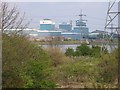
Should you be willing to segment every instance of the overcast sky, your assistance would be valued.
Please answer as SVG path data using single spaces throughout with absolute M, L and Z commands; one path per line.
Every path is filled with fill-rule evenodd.
M 108 2 L 75 2 L 77 3 L 69 2 L 23 2 L 19 3 L 15 3 L 18 8 L 20 11 L 21 12 L 25 12 L 26 14 L 26 18 L 27 20 L 31 20 L 32 19 L 31 23 L 29 27 L 32 28 L 39 28 L 39 21 L 45 18 L 51 19 L 56 22 L 56 27 L 58 27 L 58 24 L 62 22 L 69 22 L 71 19 L 73 22 L 73 28 L 75 25 L 75 21 L 79 19 L 78 15 L 79 15 L 81 11 L 81 9 L 83 14 L 86 14 L 86 18 L 85 16 L 84 19 L 88 20 L 87 23 L 87 25 L 89 29 L 89 31 L 92 31 L 97 29 L 98 30 L 103 30 L 105 25 L 106 14 L 108 7 Z M 117 10 L 117 3 L 113 8 L 114 11 Z

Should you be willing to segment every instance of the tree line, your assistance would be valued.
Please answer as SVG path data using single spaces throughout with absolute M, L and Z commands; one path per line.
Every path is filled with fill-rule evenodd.
M 67 57 L 68 56 L 71 57 L 71 56 L 75 57 L 75 56 L 79 57 L 77 56 L 87 56 L 96 57 L 100 57 L 101 55 L 101 47 L 99 46 L 95 46 L 95 45 L 90 48 L 90 47 L 85 44 L 81 44 L 80 46 L 77 46 L 75 52 L 73 48 L 67 48 L 65 53 Z M 105 53 L 108 53 L 108 51 L 106 48 Z

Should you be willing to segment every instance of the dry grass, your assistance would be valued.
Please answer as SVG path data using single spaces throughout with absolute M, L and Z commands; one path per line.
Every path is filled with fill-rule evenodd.
M 70 58 L 65 56 L 65 55 L 61 50 L 60 48 L 56 47 L 51 47 L 46 49 L 48 53 L 48 54 L 52 60 L 53 66 L 57 67 L 59 65 L 65 64 L 69 62 L 70 60 Z

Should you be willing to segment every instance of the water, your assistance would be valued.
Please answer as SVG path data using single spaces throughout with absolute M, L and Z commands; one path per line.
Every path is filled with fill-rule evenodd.
M 68 45 L 61 45 L 55 46 L 61 49 L 61 51 L 65 52 L 67 48 L 74 48 L 72 49 L 76 50 L 76 47 L 81 45 L 79 44 L 73 44 L 75 45 L 72 44 Z M 42 45 L 43 48 L 49 48 L 51 46 L 49 45 Z
M 57 45 L 56 47 L 60 48 L 61 50 L 61 51 L 65 52 L 67 48 L 71 48 L 74 49 L 75 52 L 77 46 L 80 46 L 80 44 L 70 44 L 68 45 Z M 109 46 L 108 44 L 107 48 L 108 52 L 110 52 L 114 50 L 116 47 L 117 49 L 117 45 L 115 45 Z M 50 45 L 42 45 L 43 48 L 50 48 L 52 46 Z M 91 49 L 92 45 L 91 45 L 86 45 L 89 46 Z M 101 45 L 98 46 L 103 47 Z M 40 44 L 40 46 L 41 46 L 41 45 Z

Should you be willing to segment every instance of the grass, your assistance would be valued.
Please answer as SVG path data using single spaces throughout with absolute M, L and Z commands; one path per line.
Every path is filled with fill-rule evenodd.
M 98 58 L 86 56 L 81 56 L 73 58 L 67 58 L 64 55 L 62 56 L 63 58 L 58 59 L 61 60 L 65 58 L 66 58 L 68 62 L 64 62 L 60 64 L 55 67 L 53 67 L 50 69 L 54 72 L 51 73 L 51 80 L 52 80 L 57 83 L 58 87 L 65 88 L 69 87 L 72 88 L 86 88 L 84 87 L 91 88 L 103 88 L 107 87 L 112 88 L 114 87 L 115 88 L 117 84 L 116 85 L 117 75 L 116 77 L 117 73 L 117 54 L 115 50 L 112 54 L 112 58 L 111 56 L 110 58 L 111 54 L 107 56 L 107 54 L 102 56 L 102 58 Z M 59 53 L 58 53 L 56 54 L 61 54 Z M 111 80 L 110 82 L 108 81 Z M 106 63 L 107 61 L 107 65 Z M 101 66 L 102 65 L 104 66 Z
M 86 63 L 82 61 L 73 61 L 75 62 L 72 61 L 67 64 L 62 65 L 56 68 L 54 68 L 54 75 L 53 73 L 54 78 L 52 79 L 57 80 L 57 82 L 61 85 L 67 85 L 68 84 L 69 85 L 71 83 L 77 83 L 78 84 L 83 83 L 87 83 L 88 81 L 88 76 L 93 69 L 95 67 L 90 64 Z M 79 67 L 81 68 L 78 68 Z
M 19 36 L 12 37 L 5 35 L 3 37 L 3 70 L 2 74 L 3 78 L 3 87 L 12 87 L 17 88 L 15 87 L 21 88 L 25 87 L 29 88 L 41 88 L 39 87 L 46 88 L 53 88 L 57 87 L 64 88 L 90 88 L 107 87 L 111 88 L 113 87 L 117 87 L 117 72 L 118 68 L 117 66 L 118 54 L 117 50 L 114 51 L 110 54 L 105 54 L 100 57 L 102 58 L 95 57 L 85 56 L 67 57 L 59 48 L 55 47 L 49 47 L 48 49 L 44 49 L 44 50 L 36 44 L 30 42 L 26 39 L 23 37 L 17 37 Z

